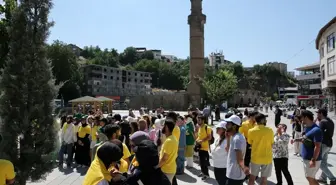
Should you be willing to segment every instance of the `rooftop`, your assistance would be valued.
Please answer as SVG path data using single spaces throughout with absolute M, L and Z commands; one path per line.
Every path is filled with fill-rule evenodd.
M 295 70 L 298 71 L 303 71 L 315 69 L 319 69 L 320 67 L 320 63 L 318 62 L 311 64 L 296 68 Z
M 332 24 L 336 23 L 336 16 L 331 20 L 323 27 L 322 27 L 318 33 L 318 34 L 315 41 L 316 48 L 318 51 L 319 47 L 319 42 L 323 34 Z

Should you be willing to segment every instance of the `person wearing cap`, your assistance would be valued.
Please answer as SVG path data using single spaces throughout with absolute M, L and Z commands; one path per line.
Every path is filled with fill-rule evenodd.
M 223 121 L 216 125 L 216 132 L 219 137 L 215 140 L 214 145 L 215 143 L 215 147 L 212 152 L 212 156 L 214 171 L 215 178 L 218 183 L 218 185 L 226 185 L 227 178 L 226 178 L 227 158 L 228 154 L 227 149 L 227 143 L 230 139 L 226 133 L 226 123 L 227 122 Z
M 75 129 L 75 127 L 73 123 L 74 121 L 72 116 L 68 116 L 67 118 L 67 122 L 64 123 L 63 126 L 61 133 L 61 147 L 59 153 L 59 166 L 62 167 L 63 167 L 63 162 L 64 154 L 66 153 L 68 154 L 67 159 L 67 167 L 70 168 L 72 163 L 73 157 L 73 150 L 74 144 L 77 140 Z
M 197 176 L 202 177 L 202 180 L 205 180 L 209 178 L 209 173 L 208 169 L 209 163 L 209 148 L 210 150 L 209 140 L 211 139 L 211 135 L 212 129 L 205 124 L 205 119 L 206 119 L 203 115 L 199 115 L 197 119 L 199 127 L 198 130 L 196 142 L 200 147 L 198 154 L 199 156 L 199 160 L 201 168 L 201 173 Z
M 227 159 L 227 168 L 226 172 L 227 182 L 228 185 L 243 185 L 245 178 L 249 173 L 249 169 L 248 167 L 244 165 L 244 157 L 246 150 L 246 141 L 244 137 L 240 132 L 239 134 L 239 128 L 241 125 L 241 120 L 238 116 L 234 115 L 230 116 L 230 117 L 225 119 L 226 125 L 226 131 L 231 138 L 230 141 Z
M 108 169 L 117 165 L 123 155 L 121 149 L 115 144 L 110 142 L 106 142 L 97 150 L 97 154 L 86 174 L 83 183 L 83 185 L 108 185 L 112 181 L 112 177 Z
M 314 116 L 312 112 L 307 110 L 305 110 L 301 112 L 301 118 L 302 122 L 305 126 L 304 132 L 304 136 L 303 137 L 298 139 L 294 139 L 294 142 L 302 142 L 302 144 L 301 155 L 303 159 L 304 169 L 305 175 L 309 183 L 309 185 L 317 185 L 319 184 L 315 177 L 317 172 L 320 167 L 322 158 L 321 146 L 323 137 L 323 133 L 321 129 L 314 123 Z
M 322 159 L 320 168 L 322 172 L 320 177 L 318 178 L 318 182 L 323 183 L 327 183 L 327 177 L 330 181 L 330 185 L 336 185 L 336 179 L 335 177 L 328 167 L 328 156 L 331 149 L 333 145 L 333 137 L 332 139 L 334 132 L 334 123 L 328 116 L 328 111 L 325 109 L 319 109 L 317 112 L 317 117 L 320 121 L 319 126 L 323 133 L 322 148 Z
M 250 166 L 251 156 L 251 147 L 249 143 L 247 142 L 248 138 L 248 131 L 253 128 L 254 128 L 255 124 L 256 126 L 255 116 L 259 113 L 255 111 L 251 111 L 249 112 L 248 113 L 248 119 L 242 123 L 241 127 L 239 128 L 239 132 L 245 137 L 247 145 L 246 146 L 246 151 L 244 159 L 244 162 L 245 166 L 249 167 Z
M 266 126 L 267 118 L 264 114 L 258 113 L 255 118 L 257 125 L 253 128 L 248 131 L 248 137 L 247 141 L 251 146 L 251 161 L 250 166 L 251 174 L 249 178 L 249 185 L 254 185 L 256 178 L 260 171 L 261 175 L 261 185 L 267 185 L 267 178 L 271 176 L 272 172 L 272 163 L 273 161 L 272 146 L 274 142 L 274 133 L 272 129 Z
M 78 166 L 79 167 L 88 167 L 91 161 L 90 154 L 90 139 L 89 139 L 91 132 L 91 128 L 87 121 L 88 116 L 87 115 L 83 115 L 81 121 L 81 127 L 80 125 L 77 134 L 77 142 L 76 146 L 75 159 Z

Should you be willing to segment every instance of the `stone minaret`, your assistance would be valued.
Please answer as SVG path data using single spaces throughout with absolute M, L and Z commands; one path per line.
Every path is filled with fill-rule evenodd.
M 190 97 L 191 102 L 193 106 L 200 107 L 201 104 L 202 90 L 200 79 L 204 77 L 204 25 L 206 21 L 206 16 L 202 12 L 202 0 L 191 0 L 191 13 L 188 17 L 188 22 L 190 29 L 190 67 L 189 76 L 190 82 L 188 85 L 187 90 Z

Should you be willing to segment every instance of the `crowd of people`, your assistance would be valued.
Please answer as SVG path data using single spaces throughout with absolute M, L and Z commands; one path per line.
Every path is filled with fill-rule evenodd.
M 194 168 L 194 156 L 198 156 L 198 163 L 201 169 L 199 176 L 205 182 L 209 177 L 209 166 L 212 165 L 214 170 L 214 176 L 219 185 L 241 185 L 245 182 L 249 185 L 253 185 L 259 177 L 261 185 L 266 185 L 274 165 L 277 185 L 283 185 L 282 174 L 285 178 L 288 185 L 294 184 L 288 168 L 289 153 L 288 148 L 289 143 L 294 144 L 294 155 L 302 156 L 305 175 L 309 185 L 318 185 L 319 182 L 327 184 L 328 178 L 331 185 L 336 185 L 336 178 L 328 167 L 328 154 L 333 144 L 332 139 L 334 131 L 334 122 L 328 118 L 326 109 L 318 109 L 316 120 L 313 113 L 302 107 L 295 111 L 291 118 L 293 131 L 292 135 L 287 133 L 287 124 L 282 124 L 279 120 L 275 120 L 276 132 L 267 125 L 267 116 L 254 110 L 250 111 L 245 110 L 244 114 L 231 112 L 227 113 L 222 121 L 216 125 L 215 133 L 219 137 L 214 137 L 213 129 L 206 124 L 208 116 L 199 111 L 190 111 L 185 115 L 180 115 L 174 112 L 153 112 L 136 117 L 131 110 L 128 116 L 123 117 L 118 114 L 105 117 L 99 112 L 91 112 L 87 115 L 77 114 L 73 116 L 68 116 L 62 121 L 61 136 L 61 145 L 58 158 L 60 168 L 88 168 L 83 183 L 85 185 L 173 185 L 177 184 L 176 176 L 184 173 L 185 168 Z M 14 182 L 15 173 L 11 173 L 4 180 L 6 184 Z M 5 160 L 0 160 L 1 166 L 14 169 L 12 164 Z M 316 178 L 317 170 L 322 170 L 321 176 Z M 213 161 L 210 165 L 210 153 Z M 64 165 L 64 156 L 66 160 Z

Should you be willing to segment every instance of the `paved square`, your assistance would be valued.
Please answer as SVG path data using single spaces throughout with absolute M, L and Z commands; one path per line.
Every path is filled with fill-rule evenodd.
M 46 180 L 38 182 L 29 182 L 26 184 L 31 185 L 81 185 L 85 174 L 85 169 L 61 170 L 56 169 L 46 177 Z M 209 170 L 211 178 L 204 182 L 197 176 L 200 172 L 200 167 L 196 164 L 194 164 L 195 169 L 189 170 L 185 169 L 185 174 L 177 177 L 179 185 L 195 184 L 200 185 L 208 185 L 210 184 L 217 185 L 217 183 L 214 179 L 213 169 L 210 166 Z M 289 162 L 289 172 L 290 170 L 295 185 L 307 185 L 308 183 L 304 176 L 303 167 L 302 163 L 301 158 L 293 155 L 293 145 L 289 144 L 289 155 L 290 153 Z M 336 173 L 336 151 L 335 147 L 333 147 L 328 158 L 331 171 L 334 172 L 334 176 Z M 275 130 L 274 123 L 274 114 L 270 112 L 267 114 L 269 115 L 267 124 Z M 281 123 L 285 123 L 288 127 L 288 134 L 292 131 L 289 120 L 283 117 Z M 274 169 L 271 178 L 270 176 L 268 185 L 276 184 L 276 179 Z M 129 111 L 116 111 L 123 115 L 127 115 Z M 284 184 L 286 184 L 285 178 L 283 178 Z M 334 137 L 334 143 L 336 143 L 335 135 Z M 222 118 L 224 117 L 224 114 L 221 114 Z M 186 113 L 180 112 L 184 115 Z M 333 121 L 336 123 L 336 120 Z M 212 163 L 212 159 L 210 162 Z M 213 135 L 216 136 L 216 134 Z

